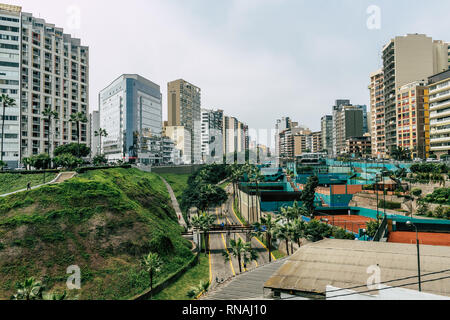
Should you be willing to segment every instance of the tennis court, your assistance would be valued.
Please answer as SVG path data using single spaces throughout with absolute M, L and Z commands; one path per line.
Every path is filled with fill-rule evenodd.
M 360 229 L 367 229 L 367 223 L 371 221 L 376 221 L 373 219 L 361 216 L 350 215 L 338 215 L 334 216 L 322 214 L 316 217 L 315 219 L 329 224 L 330 225 L 341 228 L 345 230 L 350 231 L 358 235 Z
M 447 246 L 450 246 L 450 234 L 438 233 L 419 233 L 419 243 L 422 245 Z M 389 236 L 388 242 L 396 243 L 411 244 L 416 244 L 416 232 L 392 232 Z

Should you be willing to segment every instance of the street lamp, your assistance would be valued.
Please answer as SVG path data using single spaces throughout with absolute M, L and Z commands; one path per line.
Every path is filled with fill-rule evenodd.
M 367 241 L 367 231 L 368 230 L 364 229 L 363 228 L 362 233 L 364 236 L 364 241 Z
M 419 288 L 419 292 L 423 291 L 422 290 L 421 283 L 421 279 L 420 260 L 420 251 L 419 238 L 418 229 L 416 225 L 411 221 L 409 221 L 405 224 L 409 227 L 414 227 L 416 231 L 417 252 L 418 266 L 418 272 Z

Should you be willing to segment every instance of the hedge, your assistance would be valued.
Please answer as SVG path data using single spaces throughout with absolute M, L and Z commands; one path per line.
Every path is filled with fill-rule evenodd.
M 379 203 L 379 207 L 383 208 L 384 209 L 389 209 L 393 210 L 397 209 L 401 209 L 401 203 L 392 202 L 388 201 L 384 201 L 382 199 Z
M 118 168 L 129 169 L 133 168 L 131 164 L 125 164 L 127 165 L 117 166 L 112 166 L 94 167 L 85 167 L 79 168 L 75 170 L 78 174 L 81 174 L 89 171 L 100 170 L 113 169 Z

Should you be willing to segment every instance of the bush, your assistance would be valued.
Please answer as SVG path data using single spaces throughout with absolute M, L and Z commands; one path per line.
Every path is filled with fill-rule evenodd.
M 392 210 L 401 209 L 401 203 L 397 203 L 388 201 L 384 201 L 382 199 L 379 203 L 379 207 L 384 209 L 388 209 Z
M 419 188 L 414 188 L 413 190 L 412 188 L 411 194 L 416 197 L 420 197 L 422 194 L 422 190 Z
M 427 214 L 429 210 L 429 208 L 427 204 L 423 202 L 421 202 L 417 210 L 417 214 L 421 216 L 423 216 L 427 215 Z
M 424 199 L 425 202 L 446 205 L 450 205 L 450 188 L 439 188 L 441 189 L 437 189 L 431 194 L 427 195 Z
M 78 145 L 77 143 L 73 143 L 69 144 L 60 146 L 55 149 L 54 154 L 55 157 L 60 156 L 64 154 L 70 154 L 76 157 L 85 157 L 89 156 L 91 151 L 90 148 L 83 144 Z
M 444 208 L 442 206 L 438 206 L 435 210 L 434 212 L 434 216 L 439 219 L 442 219 L 444 216 Z
M 83 164 L 83 161 L 69 153 L 65 153 L 54 158 L 54 162 L 58 167 L 62 167 L 70 169 L 72 169 Z

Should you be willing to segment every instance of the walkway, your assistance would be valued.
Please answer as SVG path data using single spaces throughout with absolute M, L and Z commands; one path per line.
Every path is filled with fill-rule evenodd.
M 31 190 L 34 190 L 39 188 L 45 185 L 56 184 L 58 184 L 70 179 L 74 177 L 77 173 L 75 172 L 64 172 L 62 173 L 61 173 L 53 180 L 47 183 L 32 187 Z M 17 191 L 1 195 L 0 196 L 1 197 L 7 197 L 7 196 L 19 193 L 28 191 L 27 189 L 23 189 Z
M 187 229 L 187 224 L 184 218 L 173 190 L 170 185 L 163 177 L 159 176 L 166 186 L 167 189 L 170 195 L 172 203 L 172 205 L 176 213 L 179 220 L 179 224 L 186 229 Z
M 267 299 L 266 295 L 271 293 L 268 291 L 264 292 L 264 284 L 282 265 L 287 260 L 283 259 L 258 268 L 238 276 L 209 293 L 201 298 L 201 300 L 262 300 Z

